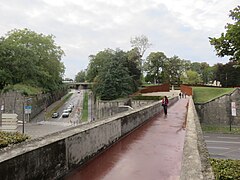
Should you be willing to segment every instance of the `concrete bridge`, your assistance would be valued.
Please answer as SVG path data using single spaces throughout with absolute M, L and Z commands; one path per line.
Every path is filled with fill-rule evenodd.
M 76 89 L 89 89 L 92 85 L 93 83 L 84 82 L 80 82 L 66 81 L 67 82 L 63 82 L 63 83 L 68 85 L 69 88 Z
M 191 97 L 179 100 L 176 98 L 171 99 L 167 117 L 163 116 L 161 102 L 156 102 L 150 105 L 103 120 L 65 130 L 20 144 L 12 147 L 3 149 L 0 153 L 0 169 L 1 179 L 56 179 L 60 178 L 69 179 L 134 179 L 144 180 L 179 179 L 185 180 L 192 179 L 214 179 L 212 171 L 208 161 L 208 155 L 202 134 L 201 129 L 193 102 Z

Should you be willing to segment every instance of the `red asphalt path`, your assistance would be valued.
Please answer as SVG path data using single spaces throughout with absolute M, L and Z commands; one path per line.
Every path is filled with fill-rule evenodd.
M 88 163 L 78 169 L 76 169 L 64 178 L 67 180 L 175 180 L 179 179 L 180 175 L 184 143 L 185 131 L 182 127 L 184 123 L 187 109 L 187 105 L 188 99 L 181 99 L 172 106 L 168 108 L 168 114 L 165 118 L 162 112 L 140 127 L 136 130 L 125 137 L 117 143 L 95 158 Z

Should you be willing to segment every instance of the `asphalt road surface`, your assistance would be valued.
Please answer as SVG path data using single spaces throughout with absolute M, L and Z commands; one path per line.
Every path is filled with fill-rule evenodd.
M 205 133 L 204 135 L 205 141 L 207 145 L 207 148 L 211 158 L 226 159 L 236 159 L 240 160 L 240 135 L 224 134 L 213 134 Z
M 33 139 L 35 138 L 42 137 L 49 134 L 64 130 L 65 129 L 70 128 L 77 125 L 82 124 L 82 122 L 80 122 L 80 118 L 82 109 L 82 105 L 84 90 L 83 90 L 79 93 L 75 90 L 72 91 L 73 94 L 69 100 L 61 107 L 58 110 L 58 111 L 60 115 L 58 118 L 53 118 L 45 119 L 45 113 L 43 112 L 33 119 L 30 123 L 26 123 L 23 129 L 23 127 L 22 123 L 18 124 L 18 126 L 17 131 L 22 133 L 24 128 L 24 133 L 28 135 Z M 74 105 L 72 112 L 68 118 L 62 118 L 62 111 L 67 108 L 70 104 Z M 50 110 L 49 107 L 48 110 Z

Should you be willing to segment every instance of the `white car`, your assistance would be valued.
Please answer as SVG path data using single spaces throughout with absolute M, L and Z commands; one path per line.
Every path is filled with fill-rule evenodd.
M 70 113 L 68 110 L 64 110 L 62 114 L 62 117 L 65 118 L 69 117 Z

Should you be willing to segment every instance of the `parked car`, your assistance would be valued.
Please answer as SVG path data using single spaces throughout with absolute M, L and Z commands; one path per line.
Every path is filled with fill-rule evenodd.
M 52 118 L 58 118 L 59 117 L 59 113 L 58 112 L 54 112 L 52 115 Z
M 69 117 L 70 113 L 68 110 L 64 110 L 62 114 L 62 117 L 65 118 Z

